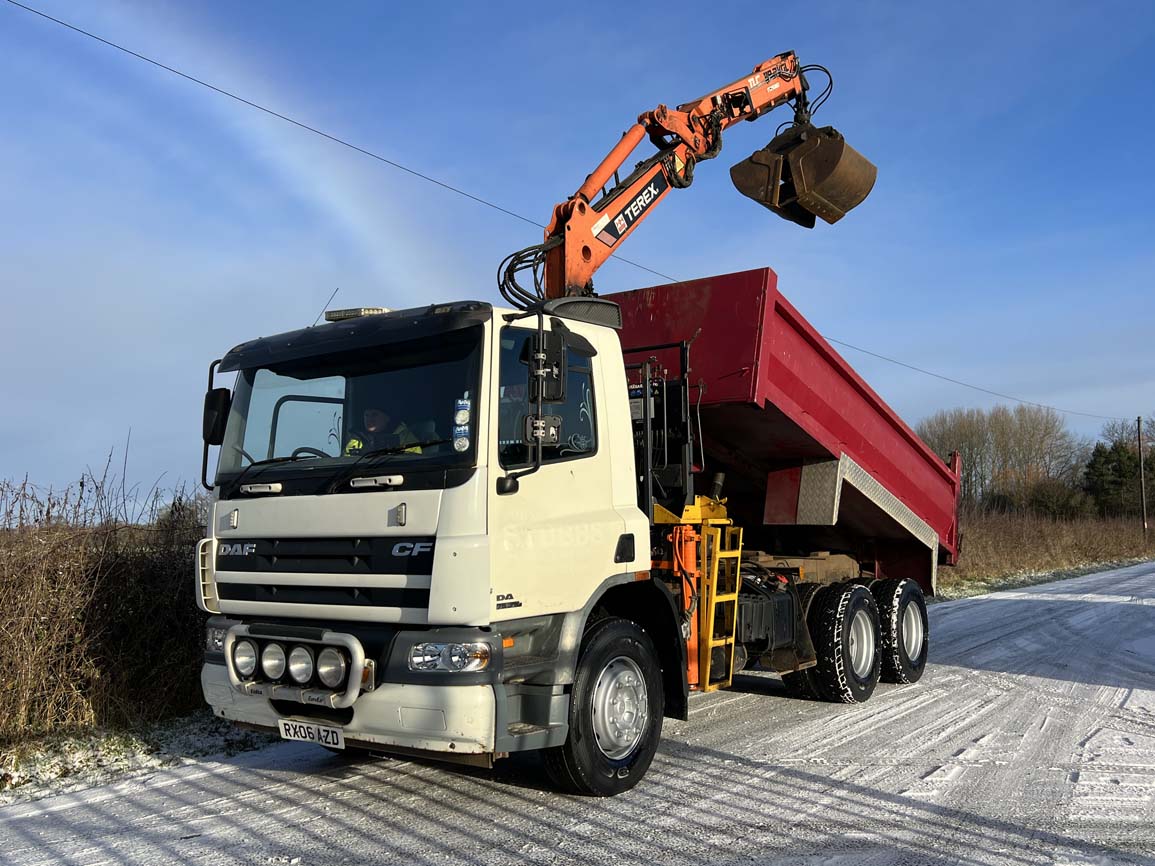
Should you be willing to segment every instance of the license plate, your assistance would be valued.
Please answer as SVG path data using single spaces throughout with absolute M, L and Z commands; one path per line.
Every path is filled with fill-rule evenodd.
M 278 723 L 280 735 L 283 739 L 310 742 L 336 749 L 345 749 L 343 731 L 339 728 L 320 725 L 292 720 L 280 719 Z

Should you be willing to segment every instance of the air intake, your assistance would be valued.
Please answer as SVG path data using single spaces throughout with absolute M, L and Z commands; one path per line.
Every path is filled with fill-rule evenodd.
M 616 302 L 600 298 L 584 296 L 554 298 L 542 304 L 542 309 L 545 314 L 587 323 L 609 327 L 620 330 L 622 326 L 622 316 L 620 308 Z

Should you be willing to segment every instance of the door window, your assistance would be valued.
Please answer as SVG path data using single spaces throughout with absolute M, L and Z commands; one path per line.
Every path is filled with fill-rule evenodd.
M 532 460 L 531 448 L 524 441 L 526 418 L 536 410 L 536 403 L 529 400 L 530 341 L 535 332 L 527 329 L 504 328 L 501 337 L 498 422 L 499 457 L 501 465 L 507 468 L 528 465 Z M 592 358 L 571 346 L 567 350 L 566 397 L 564 402 L 543 404 L 543 414 L 561 417 L 559 443 L 543 447 L 543 464 L 592 455 L 596 450 L 596 422 L 592 374 Z

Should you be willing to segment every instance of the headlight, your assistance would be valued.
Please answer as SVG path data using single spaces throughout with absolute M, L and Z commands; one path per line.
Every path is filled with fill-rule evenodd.
M 299 645 L 293 648 L 289 655 L 288 662 L 290 677 L 300 685 L 306 684 L 312 677 L 314 669 L 313 652 L 305 646 Z
M 238 675 L 246 678 L 252 675 L 256 670 L 258 657 L 256 646 L 250 640 L 238 640 L 233 647 L 233 664 Z
M 272 680 L 280 679 L 286 669 L 286 658 L 284 648 L 278 643 L 268 643 L 261 654 L 261 666 L 266 677 Z
M 320 653 L 317 659 L 317 672 L 321 683 L 330 688 L 335 688 L 339 686 L 346 676 L 347 664 L 343 653 L 338 649 L 331 647 L 326 647 Z
M 205 649 L 206 652 L 215 653 L 223 653 L 224 649 L 224 643 L 228 628 L 209 626 L 206 628 Z
M 482 641 L 473 643 L 420 643 L 413 646 L 409 659 L 409 669 L 415 671 L 470 672 L 484 670 L 488 665 L 490 658 L 490 646 Z

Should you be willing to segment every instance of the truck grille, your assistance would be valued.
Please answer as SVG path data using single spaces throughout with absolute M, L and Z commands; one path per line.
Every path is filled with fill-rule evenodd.
M 435 536 L 391 536 L 366 538 L 274 539 L 219 540 L 216 571 L 253 573 L 369 575 L 380 574 L 428 575 L 432 573 Z M 297 587 L 302 590 L 315 588 Z M 278 596 L 279 601 L 288 600 Z
M 430 592 L 429 588 L 389 588 L 285 585 L 237 583 L 219 583 L 217 589 L 221 600 L 319 605 L 347 605 L 377 607 L 428 608 Z

